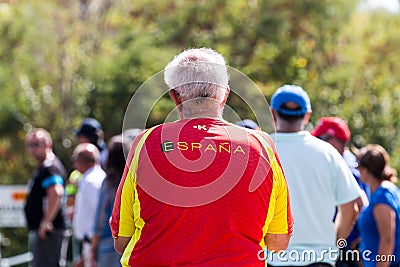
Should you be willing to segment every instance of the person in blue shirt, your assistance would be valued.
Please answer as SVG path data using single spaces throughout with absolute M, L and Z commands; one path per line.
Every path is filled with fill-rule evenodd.
M 321 117 L 316 126 L 311 132 L 311 134 L 324 141 L 330 144 L 340 153 L 347 164 L 359 186 L 363 191 L 363 196 L 359 199 L 357 203 L 359 210 L 361 210 L 363 206 L 367 205 L 370 194 L 369 185 L 360 181 L 360 174 L 358 168 L 358 164 L 356 156 L 351 152 L 348 146 L 351 134 L 350 130 L 345 121 L 338 117 Z M 345 247 L 341 248 L 342 252 L 342 255 L 346 255 L 347 251 L 351 250 L 353 251 L 358 249 L 360 238 L 359 230 L 356 223 L 347 238 L 346 236 L 346 242 Z M 341 257 L 336 263 L 336 267 L 358 267 L 359 263 L 357 259 L 350 257 Z
M 365 193 L 368 199 L 370 192 L 368 185 L 360 181 L 359 176 L 360 176 L 356 157 L 350 150 L 348 146 L 350 140 L 351 134 L 350 130 L 348 126 L 344 120 L 338 117 L 322 117 L 316 126 L 311 132 L 312 135 L 320 139 L 329 143 L 340 153 L 350 169 L 353 175 L 360 187 Z
M 358 157 L 360 176 L 361 181 L 369 184 L 371 191 L 370 204 L 361 211 L 358 223 L 361 236 L 361 241 L 360 246 L 362 263 L 364 267 L 375 266 L 381 267 L 392 266 L 400 266 L 400 190 L 394 183 L 397 179 L 397 173 L 389 164 L 390 159 L 388 153 L 382 146 L 375 144 L 370 144 L 360 149 Z

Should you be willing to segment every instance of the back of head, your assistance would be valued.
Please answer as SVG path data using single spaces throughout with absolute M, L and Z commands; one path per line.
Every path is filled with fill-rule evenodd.
M 183 52 L 176 56 L 166 67 L 164 73 L 164 79 L 169 88 L 176 90 L 183 99 L 186 100 L 198 98 L 211 98 L 221 100 L 224 96 L 228 86 L 229 78 L 225 61 L 222 55 L 209 48 L 200 48 L 196 49 L 190 49 Z
M 83 144 L 78 144 L 73 153 L 73 159 L 77 161 L 87 167 L 90 166 L 98 165 L 100 162 L 100 153 L 96 146 L 90 143 L 81 143 Z
M 397 180 L 397 174 L 396 170 L 390 167 L 390 158 L 388 152 L 381 146 L 377 144 L 369 144 L 359 150 L 358 157 L 359 166 L 367 169 L 373 176 L 379 180 L 386 180 L 394 182 Z
M 75 132 L 76 136 L 81 136 L 85 137 L 88 141 L 90 143 L 95 145 L 100 150 L 104 149 L 103 148 L 103 147 L 99 145 L 102 141 L 103 139 L 103 132 L 101 124 L 96 119 L 92 118 L 85 118 L 82 122 L 80 127 Z
M 271 108 L 276 111 L 278 116 L 282 119 L 290 121 L 304 118 L 304 117 L 307 112 L 311 112 L 311 107 L 310 100 L 308 95 L 301 87 L 293 85 L 285 85 L 277 89 L 277 90 L 273 95 L 271 99 Z
M 317 126 L 311 131 L 311 134 L 317 137 L 330 136 L 336 137 L 338 139 L 344 142 L 346 142 L 350 141 L 350 130 L 347 125 L 341 118 L 335 117 L 322 117 L 319 122 Z
M 129 144 L 128 150 L 126 151 L 129 151 L 129 149 L 132 145 L 135 138 L 142 132 L 143 132 L 143 129 L 135 128 L 131 128 L 124 130 L 122 133 L 123 138 L 127 140 Z

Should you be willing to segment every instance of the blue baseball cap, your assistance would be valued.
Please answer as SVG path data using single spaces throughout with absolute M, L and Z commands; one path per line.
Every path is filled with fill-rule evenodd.
M 284 115 L 291 116 L 301 116 L 312 110 L 311 109 L 310 99 L 308 95 L 300 86 L 290 85 L 285 85 L 277 89 L 277 90 L 273 95 L 271 101 L 271 108 Z M 300 109 L 293 110 L 284 108 L 283 105 L 288 102 L 293 102 L 299 105 Z
M 260 128 L 259 127 L 257 123 L 252 120 L 248 119 L 244 119 L 244 120 L 236 122 L 235 124 L 239 126 L 247 128 L 256 130 Z

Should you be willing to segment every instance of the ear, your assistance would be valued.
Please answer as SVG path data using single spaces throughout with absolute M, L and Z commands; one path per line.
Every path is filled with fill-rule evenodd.
M 304 125 L 306 125 L 308 123 L 312 112 L 310 111 L 306 113 L 303 120 Z
M 230 89 L 228 85 L 226 88 L 226 91 L 224 97 L 222 101 L 221 106 L 222 107 L 225 105 L 230 92 Z
M 177 106 L 178 106 L 182 103 L 181 100 L 181 99 L 178 92 L 176 90 L 172 89 L 169 92 L 169 94 L 171 98 L 175 104 Z
M 274 122 L 276 123 L 277 119 L 277 115 L 276 111 L 272 108 L 270 108 L 270 112 L 271 111 Z
M 182 118 L 182 102 L 181 98 L 179 94 L 176 90 L 172 89 L 169 92 L 169 94 L 171 98 L 175 104 L 177 108 L 179 116 Z

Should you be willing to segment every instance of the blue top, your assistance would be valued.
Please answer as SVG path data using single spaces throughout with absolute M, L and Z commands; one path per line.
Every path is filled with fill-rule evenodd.
M 379 240 L 379 235 L 376 223 L 373 214 L 373 208 L 378 204 L 385 204 L 391 207 L 396 212 L 395 247 L 393 253 L 395 257 L 394 261 L 391 262 L 391 266 L 398 266 L 400 263 L 400 189 L 391 183 L 384 183 L 371 195 L 370 202 L 368 206 L 362 209 L 358 223 L 361 235 L 361 241 L 360 248 L 362 252 L 361 257 L 364 267 L 375 266 L 378 252 Z M 365 250 L 371 251 L 369 253 Z
M 95 216 L 94 231 L 96 235 L 97 233 L 100 237 L 98 248 L 99 253 L 105 253 L 114 251 L 114 241 L 109 224 L 109 219 L 111 215 L 118 184 L 114 185 L 108 181 L 107 177 L 103 182 L 100 191 L 99 200 Z
M 342 155 L 344 159 L 349 167 L 354 177 L 361 188 L 366 194 L 368 199 L 370 198 L 370 190 L 369 185 L 360 181 L 360 174 L 358 168 L 358 164 L 356 156 L 350 151 L 346 149 Z
M 368 199 L 370 198 L 370 189 L 368 184 L 361 182 L 360 177 L 359 179 L 360 175 L 358 168 L 358 163 L 355 155 L 350 151 L 346 149 L 342 155 L 344 160 L 345 160 L 360 188 L 365 192 Z M 346 239 L 348 247 L 349 249 L 352 242 L 357 239 L 360 235 L 359 231 L 358 226 L 356 223 L 349 235 Z

